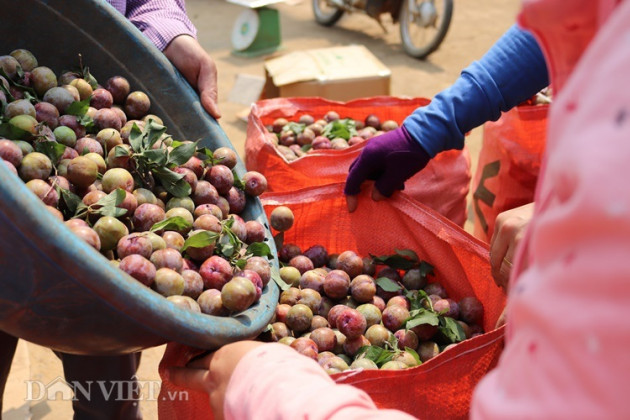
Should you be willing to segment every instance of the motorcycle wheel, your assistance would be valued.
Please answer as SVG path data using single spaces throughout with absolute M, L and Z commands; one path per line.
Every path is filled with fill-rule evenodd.
M 329 27 L 333 25 L 341 18 L 344 13 L 344 11 L 330 4 L 330 0 L 312 0 L 312 7 L 316 22 L 323 26 Z
M 407 54 L 415 58 L 422 59 L 436 50 L 444 39 L 448 30 L 452 16 L 453 6 L 453 0 L 403 0 L 400 13 L 400 32 L 402 44 L 404 49 Z

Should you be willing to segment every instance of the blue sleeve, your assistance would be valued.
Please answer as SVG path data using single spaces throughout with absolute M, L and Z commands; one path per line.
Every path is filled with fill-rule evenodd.
M 507 111 L 535 94 L 550 83 L 543 54 L 534 37 L 527 31 L 513 25 L 480 60 L 474 62 L 464 70 L 454 84 L 436 95 L 429 105 L 416 109 L 404 122 L 404 126 L 411 135 L 432 157 L 442 151 L 452 149 L 462 149 L 464 144 L 464 134 L 488 121 L 496 121 L 503 111 Z

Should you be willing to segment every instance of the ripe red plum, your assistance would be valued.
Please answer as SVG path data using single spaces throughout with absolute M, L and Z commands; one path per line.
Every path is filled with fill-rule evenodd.
M 156 268 L 149 260 L 138 254 L 132 254 L 125 257 L 120 261 L 119 268 L 146 286 L 151 286 L 155 280 L 156 274 Z
M 300 337 L 293 341 L 290 345 L 293 348 L 299 353 L 312 359 L 317 361 L 317 357 L 318 351 L 317 344 L 312 340 L 308 338 Z
M 181 255 L 177 250 L 170 248 L 167 248 L 159 250 L 153 252 L 150 257 L 151 262 L 155 265 L 157 269 L 164 268 L 168 268 L 173 270 L 179 273 L 182 271 L 183 263 L 183 259 Z
M 184 269 L 181 273 L 184 280 L 184 288 L 183 295 L 188 296 L 194 299 L 197 299 L 203 291 L 203 280 L 200 274 L 193 270 L 188 269 Z
M 248 195 L 253 196 L 258 196 L 265 192 L 267 188 L 267 180 L 265 176 L 258 172 L 254 171 L 248 171 L 243 175 L 242 180 L 245 185 L 245 191 Z
M 295 244 L 289 243 L 284 243 L 278 253 L 279 260 L 287 264 L 292 258 L 302 253 L 300 247 Z
M 314 267 L 322 267 L 326 265 L 328 261 L 328 253 L 325 247 L 321 245 L 313 245 L 304 251 L 303 255 L 307 256 L 313 263 Z
M 424 289 L 425 291 L 428 295 L 433 295 L 431 294 L 437 295 L 444 299 L 448 297 L 446 290 L 440 283 L 434 282 L 435 283 L 430 283 L 426 285 Z
M 348 250 L 341 253 L 338 257 L 336 263 L 336 268 L 344 271 L 352 278 L 353 278 L 363 273 L 363 262 L 362 258 L 358 256 L 355 252 Z
M 117 245 L 117 252 L 118 258 L 122 259 L 129 255 L 136 254 L 140 255 L 147 259 L 151 257 L 153 251 L 151 241 L 147 237 L 138 235 L 127 235 L 120 239 Z
M 335 334 L 333 330 L 327 327 L 322 327 L 313 330 L 310 335 L 310 339 L 315 342 L 320 352 L 327 351 L 332 351 L 335 347 L 337 343 L 337 339 Z
M 315 290 L 321 294 L 324 293 L 324 287 L 325 277 L 319 272 L 312 269 L 303 272 L 303 274 L 299 267 L 296 267 L 292 264 L 291 266 L 297 269 L 301 273 L 302 273 L 299 282 L 299 286 L 304 289 L 306 288 Z M 297 256 L 290 261 L 293 261 L 301 256 Z
M 362 347 L 371 345 L 370 341 L 363 335 L 360 335 L 352 339 L 347 337 L 345 342 L 343 345 L 343 349 L 345 354 L 351 357 L 354 357 Z
M 135 91 L 128 94 L 125 100 L 124 107 L 125 112 L 130 119 L 134 119 L 141 118 L 148 113 L 150 108 L 151 104 L 149 97 L 143 92 L 139 91 Z
M 384 326 L 393 332 L 401 328 L 410 315 L 409 311 L 405 308 L 401 306 L 395 305 L 391 305 L 393 306 L 386 307 L 382 314 L 382 321 Z
M 220 290 L 233 276 L 233 270 L 228 261 L 218 256 L 210 256 L 201 266 L 199 272 L 203 279 L 205 288 L 212 288 Z
M 139 205 L 134 213 L 133 217 L 133 221 L 134 227 L 136 231 L 149 231 L 154 224 L 164 220 L 165 218 L 165 212 L 162 208 L 157 205 L 153 204 L 145 203 L 146 204 Z
M 245 270 L 251 270 L 255 272 L 260 276 L 263 286 L 266 286 L 269 282 L 271 278 L 271 266 L 269 262 L 266 258 L 255 256 L 248 259 L 244 267 Z
M 360 312 L 355 309 L 347 308 L 337 315 L 336 320 L 336 326 L 339 330 L 342 333 L 349 339 L 353 339 L 362 335 L 365 331 L 367 327 L 367 323 L 366 320 Z
M 23 158 L 23 154 L 21 149 L 17 144 L 10 140 L 4 139 L 0 139 L 0 158 L 1 158 L 10 163 L 17 168 L 21 163 Z
M 110 92 L 113 102 L 117 104 L 123 104 L 127 96 L 130 92 L 130 85 L 127 79 L 121 76 L 113 76 L 108 79 L 104 87 Z
M 230 168 L 224 165 L 219 164 L 213 166 L 207 171 L 205 175 L 205 179 L 211 183 L 216 189 L 218 193 L 222 195 L 227 194 L 229 190 L 233 187 L 234 183 L 234 176 Z
M 56 106 L 50 103 L 46 102 L 38 102 L 34 107 L 36 112 L 35 119 L 40 123 L 44 123 L 53 130 L 57 127 L 59 123 L 58 119 L 60 115 L 58 110 Z M 57 141 L 61 143 L 54 132 L 53 133 L 57 140 Z
M 460 300 L 459 303 L 460 316 L 461 320 L 469 324 L 482 324 L 484 311 L 482 303 L 474 296 L 468 296 Z
M 407 347 L 416 350 L 419 344 L 419 340 L 416 334 L 411 330 L 400 329 L 393 334 L 398 340 L 398 348 L 403 349 Z
M 237 161 L 237 157 L 236 153 L 232 148 L 225 146 L 218 148 L 214 150 L 213 155 L 214 159 L 217 159 L 221 165 L 224 165 L 231 169 L 235 168 Z
M 350 294 L 354 300 L 360 303 L 370 303 L 373 301 L 376 291 L 376 284 L 371 276 L 366 274 L 362 274 L 353 278 L 350 284 Z
M 348 274 L 344 271 L 340 270 L 333 270 L 327 274 L 324 279 L 323 288 L 326 295 L 333 299 L 341 299 L 347 296 L 350 285 L 350 278 Z

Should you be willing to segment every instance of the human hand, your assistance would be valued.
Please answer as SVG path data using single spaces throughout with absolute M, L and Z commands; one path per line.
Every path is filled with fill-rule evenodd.
M 217 77 L 217 71 L 215 63 L 206 51 L 201 46 L 196 39 L 188 35 L 181 35 L 174 38 L 163 51 L 165 55 L 182 74 L 186 79 L 199 93 L 201 103 L 205 110 L 216 119 L 220 118 L 221 114 L 218 108 L 217 102 L 218 98 Z
M 378 201 L 390 196 L 397 190 L 403 190 L 405 181 L 425 167 L 431 158 L 418 142 L 412 138 L 405 128 L 402 126 L 397 129 L 372 138 L 368 141 L 361 153 L 351 164 L 347 178 L 344 191 L 349 213 L 356 210 L 361 184 L 368 179 L 376 180 L 372 192 L 372 199 Z
M 226 390 L 233 372 L 243 356 L 257 347 L 266 343 L 251 341 L 239 341 L 223 346 L 218 350 L 202 358 L 194 360 L 185 367 L 174 367 L 169 369 L 169 377 L 171 382 L 178 386 L 208 393 L 213 414 L 216 420 L 223 419 L 223 410 Z
M 526 228 L 533 215 L 534 207 L 534 203 L 530 203 L 501 213 L 497 216 L 493 235 L 490 244 L 490 263 L 494 280 L 497 285 L 507 290 L 508 283 L 516 248 L 523 236 Z

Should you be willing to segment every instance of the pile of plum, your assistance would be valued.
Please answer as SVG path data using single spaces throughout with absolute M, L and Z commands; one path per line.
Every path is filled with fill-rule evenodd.
M 475 296 L 468 296 L 456 301 L 448 297 L 447 291 L 435 278 L 433 267 L 410 250 L 397 250 L 391 255 L 362 257 L 350 249 L 338 254 L 329 254 L 323 245 L 313 245 L 303 251 L 296 244 L 284 243 L 279 245 L 279 258 L 283 265 L 280 271 L 282 293 L 272 322 L 259 339 L 287 344 L 303 354 L 316 360 L 330 375 L 350 369 L 403 369 L 418 365 L 449 349 L 461 341 L 483 333 L 483 306 Z M 275 236 L 278 241 L 293 224 L 293 213 L 289 207 L 279 205 L 270 214 L 271 227 L 280 232 Z
M 266 178 L 257 172 L 246 172 L 241 180 L 233 169 L 237 162 L 237 156 L 230 146 L 210 150 L 193 141 L 172 139 L 159 116 L 148 114 L 151 107 L 149 95 L 141 91 L 132 91 L 128 80 L 121 76 L 112 76 L 101 86 L 85 66 L 58 75 L 50 68 L 40 65 L 32 53 L 24 49 L 17 49 L 0 58 L 0 161 L 21 178 L 29 189 L 73 232 L 133 278 L 184 308 L 213 315 L 227 315 L 245 310 L 257 301 L 271 277 L 270 248 L 265 242 L 266 228 L 256 220 L 245 221 L 239 214 L 246 208 L 246 194 L 257 197 L 267 188 Z
M 291 122 L 284 118 L 277 118 L 272 125 L 267 127 L 268 132 L 275 134 L 274 143 L 280 154 L 289 162 L 293 161 L 313 151 L 330 149 L 341 150 L 362 142 L 370 138 L 388 131 L 398 128 L 398 122 L 391 120 L 381 121 L 377 115 L 371 114 L 363 120 L 357 120 L 350 118 L 341 118 L 337 112 L 331 110 L 326 113 L 322 119 L 315 120 L 313 116 L 306 114 L 300 116 L 298 120 Z

